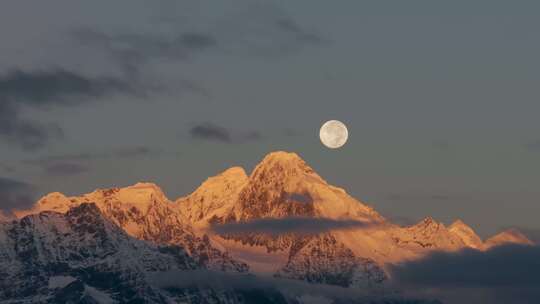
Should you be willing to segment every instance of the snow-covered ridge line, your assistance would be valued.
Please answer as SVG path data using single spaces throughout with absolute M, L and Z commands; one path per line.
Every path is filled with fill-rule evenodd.
M 167 198 L 159 187 L 152 183 L 141 183 L 122 188 L 100 189 L 80 196 L 68 197 L 60 193 L 51 193 L 39 200 L 32 209 L 13 212 L 19 217 L 49 210 L 65 213 L 72 208 L 93 201 L 107 219 L 120 227 L 132 237 L 158 244 L 178 245 L 183 247 L 191 257 L 208 268 L 220 270 L 266 272 L 270 270 L 277 275 L 317 282 L 333 282 L 344 286 L 365 285 L 367 277 L 380 279 L 384 277 L 379 270 L 384 268 L 385 264 L 420 258 L 433 251 L 456 251 L 466 248 L 484 250 L 507 243 L 532 244 L 530 240 L 517 231 L 507 231 L 484 241 L 467 225 L 460 220 L 447 227 L 431 218 L 427 218 L 414 225 L 403 227 L 392 223 L 379 214 L 371 207 L 352 197 L 343 189 L 330 185 L 297 154 L 279 151 L 268 154 L 249 175 L 241 167 L 233 167 L 205 181 L 192 193 L 173 202 Z M 240 227 L 245 223 L 270 219 L 286 219 L 298 217 L 375 223 L 376 225 L 341 230 L 321 231 L 312 236 L 296 235 L 294 226 L 284 235 L 270 236 L 254 232 L 247 235 L 222 235 L 209 228 L 216 224 L 233 224 Z M 344 264 L 355 271 L 346 276 L 340 276 Z

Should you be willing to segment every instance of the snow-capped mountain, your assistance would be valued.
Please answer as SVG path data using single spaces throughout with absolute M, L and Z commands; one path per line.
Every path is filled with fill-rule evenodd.
M 343 189 L 330 185 L 295 153 L 274 152 L 265 157 L 248 177 L 243 169 L 235 167 L 207 180 L 193 193 L 176 201 L 182 214 L 197 228 L 218 224 L 234 222 L 239 223 L 268 218 L 285 218 L 293 216 L 343 220 L 351 219 L 371 224 L 366 228 L 330 231 L 315 237 L 307 237 L 290 234 L 273 236 L 247 231 L 239 235 L 226 235 L 210 234 L 211 241 L 230 252 L 232 257 L 245 262 L 256 272 L 273 272 L 278 275 L 345 286 L 360 285 L 372 285 L 372 281 L 359 282 L 358 277 L 371 278 L 376 277 L 374 281 L 383 282 L 385 277 L 384 265 L 420 257 L 435 250 L 455 251 L 468 247 L 482 250 L 489 248 L 468 225 L 459 220 L 449 227 L 428 217 L 415 225 L 403 227 L 390 223 L 372 208 L 348 195 Z M 350 269 L 362 270 L 368 267 L 375 276 L 366 274 L 344 275 L 343 265 Z M 526 243 L 526 239 L 505 237 L 503 242 L 510 240 Z
M 106 303 L 179 303 L 202 304 L 244 304 L 253 303 L 288 304 L 299 303 L 292 298 L 288 299 L 274 288 L 255 288 L 237 290 L 224 288 L 189 286 L 180 286 L 173 288 L 166 288 L 155 282 L 155 278 L 171 271 L 181 272 L 206 271 L 206 265 L 192 258 L 185 249 L 179 246 L 156 245 L 146 241 L 135 239 L 106 217 L 94 203 L 82 203 L 62 213 L 54 211 L 45 211 L 25 216 L 20 219 L 0 224 L 0 303 L 85 303 L 89 304 Z
M 84 203 L 95 203 L 106 218 L 123 229 L 126 233 L 135 238 L 152 242 L 156 244 L 178 245 L 183 247 L 190 256 L 210 269 L 235 271 L 244 272 L 248 270 L 248 266 L 230 258 L 227 253 L 214 248 L 210 243 L 209 239 L 203 235 L 199 237 L 193 233 L 190 223 L 184 220 L 179 211 L 177 205 L 168 200 L 159 187 L 151 183 L 140 183 L 124 188 L 99 189 L 91 193 L 76 197 L 67 197 L 60 193 L 52 193 L 40 199 L 32 209 L 14 212 L 18 217 L 46 210 L 65 212 L 69 209 Z
M 120 228 L 104 218 L 98 208 L 93 204 L 84 203 L 69 210 L 64 214 L 51 211 L 25 216 L 21 220 L 0 224 L 0 302 L 11 300 L 30 303 L 35 302 L 64 303 L 71 299 L 79 299 L 90 303 L 97 297 L 125 302 L 133 301 L 146 302 L 161 302 L 162 294 L 148 283 L 145 277 L 145 272 L 175 269 L 183 270 L 196 269 L 199 265 L 180 247 L 159 247 L 130 237 Z
M 369 206 L 353 198 L 343 189 L 330 185 L 295 153 L 275 152 L 267 155 L 248 176 L 243 168 L 233 167 L 214 177 L 208 178 L 194 193 L 171 202 L 155 184 L 141 183 L 123 188 L 100 189 L 82 196 L 68 197 L 60 193 L 51 193 L 40 200 L 30 210 L 17 210 L 13 212 L 23 223 L 26 219 L 48 215 L 68 214 L 92 202 L 106 220 L 117 226 L 131 238 L 146 241 L 155 246 L 175 245 L 182 248 L 194 267 L 243 273 L 248 272 L 311 282 L 356 288 L 379 289 L 388 278 L 385 265 L 419 258 L 435 250 L 455 251 L 465 248 L 483 250 L 510 242 L 529 244 L 529 239 L 515 231 L 504 232 L 484 243 L 469 226 L 459 220 L 448 227 L 429 217 L 412 226 L 404 227 L 391 223 Z M 266 219 L 285 219 L 298 218 L 313 220 L 354 221 L 365 225 L 344 229 L 332 229 L 307 235 L 291 232 L 275 235 L 248 230 L 239 234 L 219 234 L 212 228 L 216 225 L 251 223 Z
M 54 211 L 44 211 L 0 224 L 0 303 L 183 303 L 198 304 L 250 304 L 254 303 L 283 304 L 305 304 L 312 302 L 306 291 L 295 289 L 288 290 L 285 284 L 281 287 L 275 284 L 247 283 L 256 279 L 251 275 L 235 272 L 236 275 L 217 276 L 222 281 L 215 283 L 209 282 L 200 286 L 200 279 L 194 277 L 206 274 L 216 276 L 195 260 L 180 246 L 160 246 L 131 237 L 121 228 L 107 218 L 94 203 L 82 203 L 62 213 Z M 371 304 L 438 303 L 433 301 L 409 300 L 394 296 L 386 297 L 375 295 L 368 300 Z M 331 293 L 326 297 L 317 296 L 316 300 L 337 303 L 366 304 L 366 298 L 334 299 Z M 307 272 L 304 277 L 291 277 L 312 282 L 321 282 L 319 278 L 326 278 L 325 273 Z M 343 265 L 344 277 L 354 275 L 356 269 L 348 269 L 348 265 Z M 375 275 L 366 263 L 366 272 L 357 272 L 361 274 Z M 335 257 L 348 253 L 342 248 L 338 248 Z M 347 282 L 337 276 L 332 283 Z M 168 279 L 168 273 L 184 274 L 177 277 L 173 276 Z M 174 278 L 185 283 L 176 285 Z M 238 279 L 243 280 L 245 286 L 239 285 Z M 320 263 L 324 264 L 328 261 L 321 258 Z M 190 286 L 192 279 L 198 284 Z M 288 277 L 289 273 L 283 273 L 283 277 Z
M 506 244 L 522 244 L 531 245 L 534 243 L 525 236 L 525 235 L 516 229 L 509 229 L 502 232 L 486 240 L 485 245 L 484 243 L 486 249 Z

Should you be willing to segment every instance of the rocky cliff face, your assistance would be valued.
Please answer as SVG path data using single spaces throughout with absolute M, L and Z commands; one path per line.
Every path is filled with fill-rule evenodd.
M 248 270 L 248 266 L 231 258 L 224 252 L 213 247 L 207 237 L 195 235 L 189 221 L 184 220 L 177 205 L 169 201 L 157 185 L 149 183 L 139 183 L 130 187 L 122 188 L 100 189 L 88 194 L 78 197 L 67 197 L 59 193 L 52 193 L 39 200 L 31 210 L 19 211 L 14 212 L 18 217 L 46 210 L 65 212 L 71 208 L 78 206 L 84 203 L 94 203 L 108 220 L 117 225 L 134 238 L 149 241 L 156 244 L 177 245 L 185 249 L 190 256 L 210 269 L 237 271 L 244 272 Z
M 0 230 L 0 301 L 12 299 L 30 302 L 50 302 L 61 301 L 65 297 L 84 298 L 90 303 L 92 299 L 92 291 L 105 297 L 124 302 L 134 301 L 145 302 L 161 302 L 162 295 L 145 280 L 145 272 L 175 269 L 183 270 L 196 269 L 199 265 L 180 247 L 158 247 L 130 237 L 121 229 L 104 218 L 98 208 L 93 204 L 84 203 L 69 210 L 65 214 L 49 211 L 24 217 L 20 220 L 2 224 Z

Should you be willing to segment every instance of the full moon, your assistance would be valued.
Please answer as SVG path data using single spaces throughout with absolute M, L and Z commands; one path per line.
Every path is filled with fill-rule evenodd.
M 337 120 L 331 120 L 324 123 L 321 128 L 319 133 L 321 142 L 327 147 L 332 149 L 336 149 L 341 147 L 347 142 L 348 138 L 348 132 L 347 128 L 344 123 Z

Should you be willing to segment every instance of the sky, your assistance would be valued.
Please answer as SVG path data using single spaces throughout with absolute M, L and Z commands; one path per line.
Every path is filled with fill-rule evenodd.
M 125 186 L 141 181 L 156 182 L 172 200 L 192 192 L 204 179 L 237 164 L 249 171 L 269 152 L 279 150 L 296 152 L 330 183 L 345 188 L 349 193 L 395 221 L 406 224 L 431 216 L 448 224 L 459 217 L 485 237 L 512 225 L 531 231 L 539 230 L 540 192 L 540 97 L 540 35 L 540 4 L 536 1 L 307 1 L 195 1 L 66 1 L 27 2 L 6 0 L 0 10 L 0 191 L 4 209 L 27 205 L 33 196 L 55 191 L 76 195 L 104 187 Z M 349 128 L 349 142 L 340 150 L 329 150 L 318 141 L 320 125 L 331 118 L 343 121 Z

